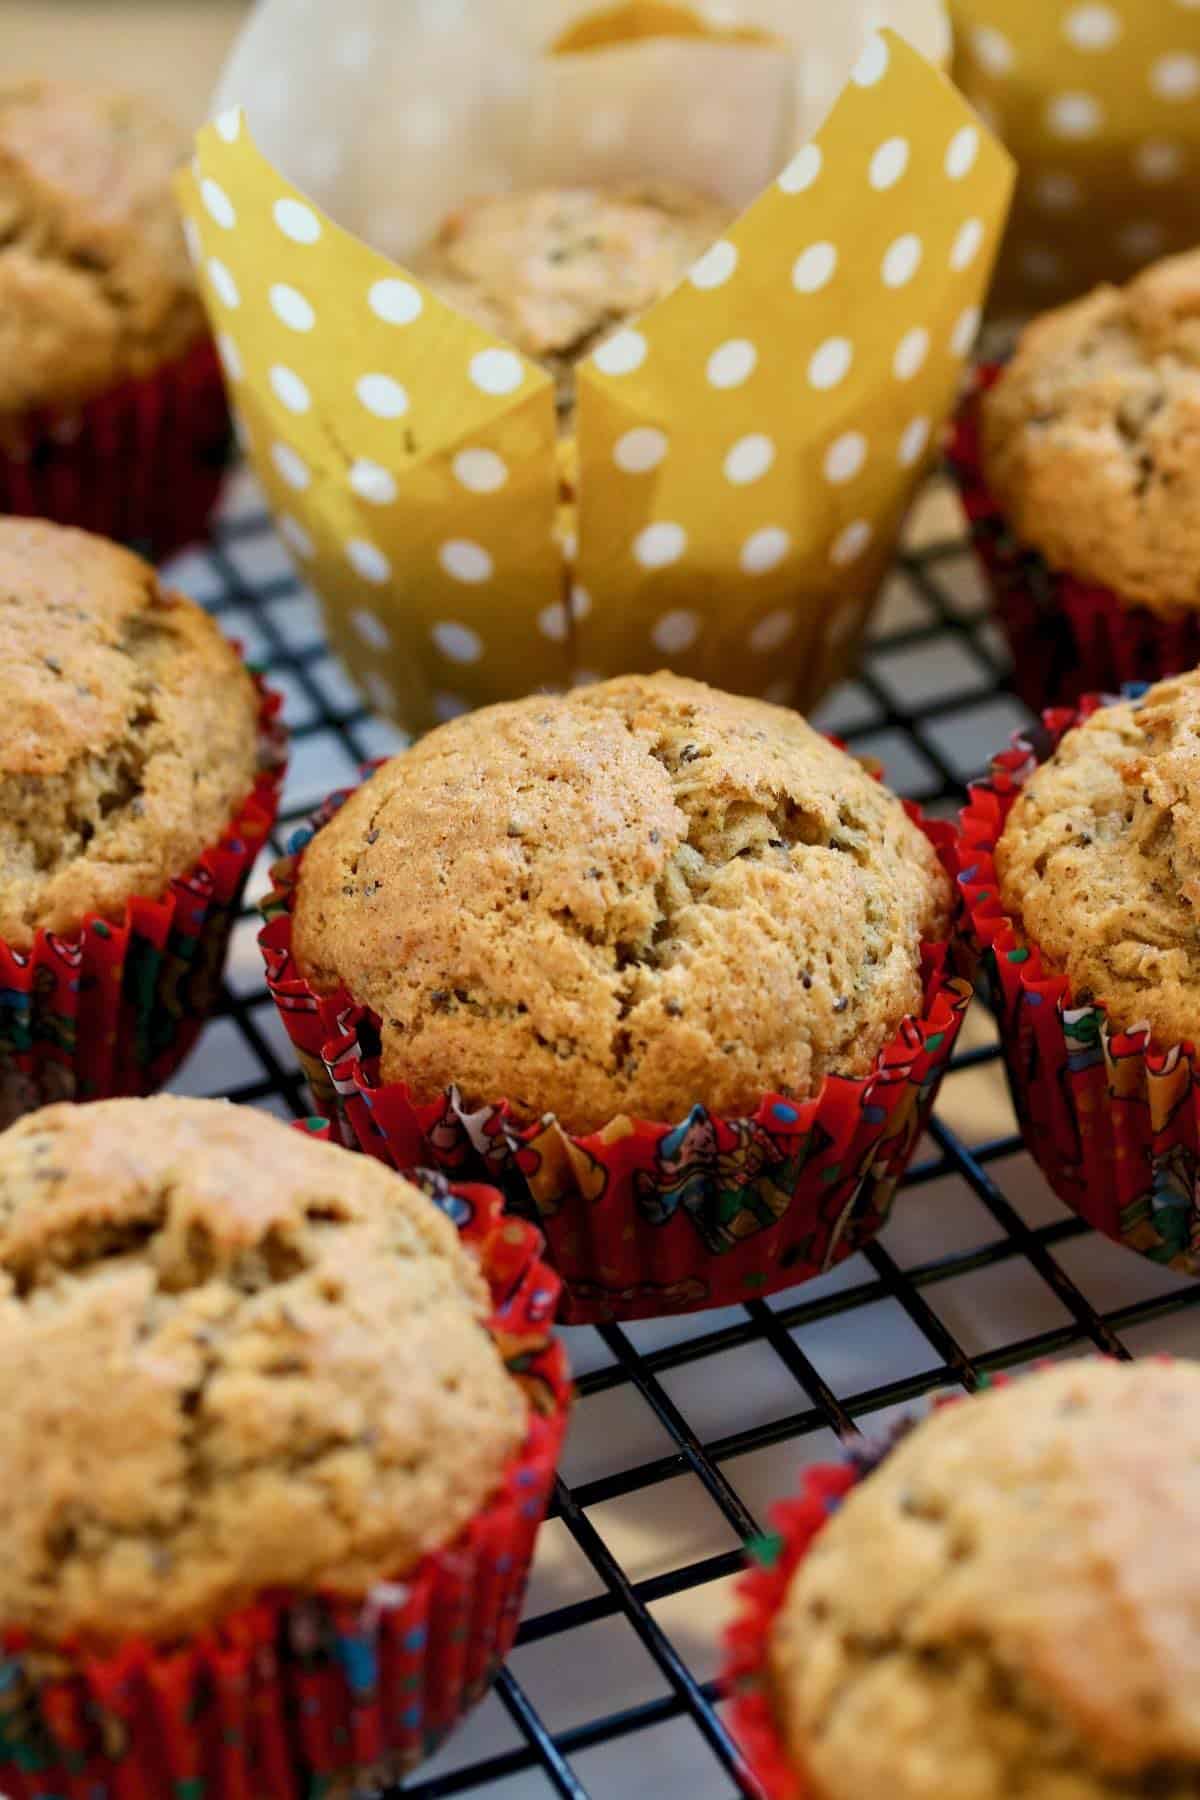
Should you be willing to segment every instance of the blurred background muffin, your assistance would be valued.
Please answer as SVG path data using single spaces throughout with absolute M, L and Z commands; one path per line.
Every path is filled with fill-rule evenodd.
M 38 514 L 164 553 L 202 532 L 217 493 L 228 444 L 228 425 L 219 370 L 187 254 L 170 181 L 188 149 L 187 136 L 142 98 L 105 88 L 51 80 L 5 78 L 0 84 L 0 512 Z
M 1086 691 L 1116 691 L 1123 681 L 1152 680 L 1200 661 L 1200 384 L 1200 250 L 1156 263 L 1123 288 L 1106 285 L 1026 326 L 1010 362 L 985 377 L 961 422 L 954 449 L 974 537 L 1012 646 L 1017 689 L 1033 707 L 1072 702 Z

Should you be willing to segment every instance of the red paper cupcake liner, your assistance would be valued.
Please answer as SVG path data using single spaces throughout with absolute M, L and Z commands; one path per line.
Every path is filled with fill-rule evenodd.
M 901 1419 L 882 1440 L 849 1440 L 842 1461 L 814 1466 L 803 1472 L 799 1494 L 770 1508 L 771 1534 L 748 1546 L 749 1565 L 737 1584 L 738 1611 L 726 1632 L 721 1687 L 730 1700 L 730 1726 L 763 1800 L 813 1800 L 811 1790 L 791 1758 L 778 1727 L 769 1676 L 770 1648 L 775 1625 L 796 1571 L 819 1534 L 853 1488 L 872 1473 L 920 1421 L 917 1411 Z M 960 1404 L 964 1396 L 950 1392 L 933 1396 L 933 1408 Z M 981 1379 L 980 1388 L 1009 1385 L 1008 1375 Z
M 162 898 L 130 900 L 121 923 L 91 914 L 70 937 L 39 929 L 31 948 L 18 950 L 0 939 L 0 1129 L 24 1113 L 51 1102 L 148 1095 L 162 1086 L 189 1053 L 217 998 L 230 935 L 249 873 L 274 824 L 284 772 L 286 739 L 278 718 L 282 700 L 260 683 L 260 773 L 217 844 L 206 850 L 190 873 L 173 880 Z
M 886 1219 L 895 1191 L 931 1110 L 970 998 L 970 986 L 950 973 L 948 945 L 923 946 L 924 1005 L 920 1018 L 907 1017 L 865 1078 L 827 1076 L 815 1098 L 800 1102 L 768 1094 L 751 1117 L 722 1118 L 697 1105 L 683 1121 L 670 1124 L 618 1119 L 592 1134 L 571 1135 L 552 1116 L 522 1124 L 504 1099 L 470 1110 L 454 1088 L 429 1103 L 416 1100 L 405 1085 L 380 1079 L 378 1021 L 346 992 L 320 996 L 298 971 L 291 952 L 291 898 L 304 846 L 312 832 L 294 837 L 291 856 L 277 866 L 260 939 L 270 989 L 321 1112 L 342 1144 L 359 1148 L 401 1169 L 429 1165 L 453 1177 L 486 1179 L 502 1189 L 513 1211 L 536 1221 L 565 1287 L 560 1318 L 570 1325 L 660 1316 L 756 1299 L 824 1272 L 873 1238 Z M 910 811 L 950 867 L 953 830 Z M 346 799 L 345 789 L 330 798 L 317 826 Z
M 803 1474 L 800 1494 L 771 1508 L 772 1535 L 749 1547 L 753 1561 L 737 1586 L 738 1613 L 726 1634 L 723 1688 L 730 1697 L 730 1727 L 764 1800 L 811 1800 L 810 1790 L 790 1757 L 777 1725 L 769 1678 L 770 1640 L 793 1576 L 822 1529 L 861 1476 L 849 1461 L 811 1467 Z
M 1034 713 L 1047 706 L 1073 705 L 1091 691 L 1115 691 L 1128 682 L 1150 681 L 1200 664 L 1200 611 L 1163 615 L 1124 600 L 1112 590 L 1051 569 L 1037 551 L 1018 541 L 984 478 L 980 453 L 979 398 L 1001 373 L 999 365 L 987 365 L 977 370 L 974 386 L 961 407 L 952 436 L 949 461 L 957 479 L 975 547 L 1012 652 L 1014 689 Z
M 1066 977 L 1053 973 L 1000 898 L 994 852 L 1015 799 L 1034 768 L 1050 755 L 1066 732 L 1112 698 L 1089 694 L 1077 708 L 1046 711 L 1042 728 L 1015 737 L 1011 748 L 994 758 L 989 779 L 973 787 L 961 817 L 958 878 L 970 929 L 981 953 L 978 982 L 996 1010 L 1014 1104 L 1026 1145 L 1059 1198 L 1105 1235 L 1183 1273 L 1200 1276 L 1200 1064 L 1190 1042 L 1165 1048 L 1152 1044 L 1148 1026 L 1123 1032 L 1110 1024 L 1104 1005 L 1074 1000 Z
M 530 1396 L 530 1429 L 494 1493 L 452 1544 L 430 1553 L 404 1578 L 378 1585 L 363 1598 L 270 1592 L 189 1642 L 169 1646 L 135 1641 L 104 1657 L 71 1647 L 47 1655 L 17 1633 L 0 1633 L 0 1789 L 11 1800 L 313 1800 L 358 1792 L 360 1783 L 396 1781 L 430 1753 L 486 1690 L 511 1647 L 537 1532 L 548 1504 L 569 1409 L 570 1387 L 564 1352 L 551 1333 L 559 1282 L 539 1259 L 540 1238 L 533 1228 L 503 1215 L 501 1197 L 491 1189 L 449 1186 L 436 1177 L 428 1185 L 478 1255 L 493 1296 L 491 1330 L 511 1371 Z
M 202 535 L 217 501 L 231 443 L 231 427 L 219 361 L 213 344 L 207 338 L 145 377 L 118 386 L 73 409 L 41 409 L 0 420 L 0 514 L 35 516 L 92 531 L 133 546 L 159 559 Z

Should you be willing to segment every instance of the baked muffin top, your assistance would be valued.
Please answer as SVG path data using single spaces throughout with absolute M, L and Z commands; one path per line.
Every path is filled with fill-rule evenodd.
M 771 1660 L 777 1717 L 812 1800 L 1016 1800 L 1195 1800 L 1200 1794 L 1200 1567 L 1194 1547 L 1200 1522 L 1200 1368 L 1157 1361 L 1128 1365 L 1097 1361 L 1066 1364 L 940 1411 L 920 1425 L 844 1502 L 796 1570 L 775 1630 Z
M 187 137 L 139 98 L 99 88 L 35 80 L 0 80 L 0 415 L 37 406 L 80 402 L 126 378 L 137 376 L 180 353 L 206 330 L 171 189 L 172 172 L 188 152 Z
M 26 949 L 39 926 L 70 934 L 92 910 L 117 919 L 131 897 L 157 898 L 217 840 L 253 786 L 257 770 L 259 701 L 252 681 L 234 650 L 200 606 L 161 588 L 149 564 L 99 537 L 37 521 L 0 517 L 0 938 Z
M 553 1111 L 566 1128 L 586 1132 L 621 1114 L 674 1123 L 698 1101 L 727 1114 L 755 1108 L 768 1092 L 808 1097 L 829 1071 L 860 1075 L 922 996 L 920 942 L 945 932 L 950 888 L 931 845 L 894 796 L 792 712 L 668 675 L 623 677 L 560 697 L 533 697 L 452 720 L 385 765 L 351 797 L 306 849 L 295 898 L 293 945 L 300 966 L 318 989 L 345 988 L 380 1017 L 383 1074 L 430 1098 L 453 1082 L 470 1103 L 508 1098 L 523 1119 Z
M 1121 1030 L 1148 1021 L 1153 1037 L 1166 1046 L 1200 1037 L 1200 670 L 1156 684 L 1141 700 L 1104 707 L 1064 737 L 1054 755 L 1032 772 L 1010 812 L 995 855 L 1002 900 L 1054 970 L 1067 975 L 1075 1002 L 1101 1001 Z
M 1106 286 L 1033 322 L 1024 332 L 1013 360 L 982 401 L 983 455 L 987 480 L 1019 538 L 1041 552 L 1051 566 L 1108 588 L 1158 613 L 1200 605 L 1200 250 L 1160 261 L 1122 288 Z
M 52 1645 L 77 1634 L 97 1643 L 138 1634 L 161 1640 L 197 1629 L 267 1587 L 364 1592 L 377 1580 L 402 1575 L 430 1549 L 451 1539 L 486 1499 L 527 1429 L 527 1405 L 485 1326 L 490 1304 L 480 1271 L 435 1203 L 374 1159 L 347 1154 L 257 1112 L 219 1102 L 166 1098 L 55 1106 L 28 1116 L 0 1137 L 0 1619 Z
M 436 239 L 412 266 L 441 296 L 545 366 L 557 378 L 560 408 L 573 403 L 573 365 L 624 320 L 643 311 L 677 285 L 730 221 L 730 209 L 705 197 L 665 183 L 611 188 L 549 188 L 485 198 L 468 203 L 445 221 Z

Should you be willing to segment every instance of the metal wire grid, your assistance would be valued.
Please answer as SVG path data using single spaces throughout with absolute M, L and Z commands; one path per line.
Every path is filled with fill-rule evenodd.
M 711 1669 L 742 1541 L 765 1528 L 764 1497 L 791 1489 L 797 1464 L 829 1455 L 832 1438 L 948 1384 L 972 1389 L 985 1374 L 1067 1352 L 1200 1348 L 1200 1288 L 1104 1243 L 1054 1203 L 1024 1157 L 1004 1095 L 993 1031 L 978 1007 L 970 1017 L 938 1110 L 883 1239 L 828 1277 L 771 1299 L 674 1322 L 568 1333 L 581 1391 L 575 1436 L 602 1442 L 601 1454 L 567 1455 L 544 1540 L 559 1550 L 545 1580 L 536 1572 L 516 1651 L 482 1712 L 404 1791 L 421 1798 L 482 1791 L 519 1800 L 547 1794 L 598 1799 L 688 1791 L 690 1800 L 748 1791 Z M 933 488 L 893 574 L 862 675 L 835 695 L 820 721 L 883 761 L 890 780 L 933 812 L 953 810 L 967 778 L 1027 715 L 1004 687 L 1006 666 L 947 496 Z M 210 544 L 176 561 L 170 575 L 210 607 L 285 693 L 295 752 L 275 849 L 328 789 L 400 740 L 366 710 L 321 638 L 318 613 L 288 565 L 251 483 L 240 477 Z M 295 1115 L 307 1110 L 303 1086 L 265 990 L 250 910 L 238 926 L 222 1008 L 177 1086 Z M 612 1528 L 615 1507 L 667 1495 L 668 1541 L 683 1479 L 703 1490 L 725 1546 L 631 1570 L 627 1533 Z M 712 1428 L 713 1396 L 747 1421 L 733 1429 Z M 605 1621 L 625 1625 L 616 1653 L 593 1643 Z M 692 1628 L 674 1631 L 671 1608 L 687 1601 Z M 561 1571 L 573 1560 L 588 1592 Z

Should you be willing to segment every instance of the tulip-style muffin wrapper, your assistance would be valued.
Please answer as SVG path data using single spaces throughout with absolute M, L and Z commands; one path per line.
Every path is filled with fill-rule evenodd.
M 160 899 L 131 899 L 120 922 L 93 915 L 71 936 L 39 929 L 31 948 L 18 950 L 0 939 L 0 1128 L 45 1103 L 146 1095 L 160 1088 L 189 1053 L 217 998 L 230 935 L 250 871 L 275 822 L 286 759 L 286 737 L 279 722 L 280 698 L 260 685 L 260 773 L 217 844 L 205 851 L 191 871 L 173 881 Z
M 71 410 L 35 410 L 14 418 L 0 417 L 0 513 L 40 517 L 95 532 L 135 547 L 159 560 L 203 534 L 217 501 L 231 443 L 231 429 L 220 364 L 213 344 L 206 337 L 189 351 L 142 378 L 122 384 Z
M 1149 681 L 1194 667 L 1200 660 L 1200 611 L 1160 615 L 1124 600 L 1116 592 L 1050 568 L 1038 551 L 1018 541 L 984 477 L 980 449 L 979 398 L 1002 372 L 996 364 L 978 369 L 973 387 L 961 406 L 953 432 L 950 457 L 969 522 L 972 539 L 1013 655 L 1013 685 L 1034 712 L 1048 706 L 1075 706 L 1086 693 L 1116 690 L 1126 683 Z
M 469 0 L 456 32 L 437 32 L 429 10 L 350 0 L 330 27 L 372 47 L 349 82 L 287 8 L 258 8 L 221 86 L 228 109 L 199 135 L 195 168 L 179 176 L 180 202 L 193 228 L 203 295 L 224 346 L 249 455 L 291 550 L 321 599 L 332 639 L 374 705 L 409 729 L 540 688 L 660 667 L 781 702 L 810 703 L 852 662 L 906 508 L 960 387 L 1014 175 L 1007 156 L 940 71 L 893 33 L 870 37 L 855 63 L 849 24 L 867 16 L 850 2 L 809 18 L 806 8 L 752 0 L 739 9 L 740 32 L 690 7 Z M 731 207 L 728 229 L 666 296 L 578 362 L 573 428 L 579 478 L 564 481 L 553 383 L 546 370 L 476 323 L 422 281 L 413 265 L 445 215 L 470 197 L 549 181 L 642 183 L 665 179 L 715 193 Z M 792 102 L 821 57 L 809 41 L 836 36 L 854 73 L 810 139 L 798 141 Z M 420 118 L 437 136 L 415 144 L 405 136 Z M 264 88 L 287 91 L 281 110 L 263 103 Z M 704 147 L 703 115 L 724 135 Z
M 277 865 L 261 941 L 270 989 L 320 1110 L 339 1140 L 403 1169 L 428 1164 L 455 1178 L 485 1179 L 502 1189 L 513 1211 L 537 1222 L 565 1288 L 560 1318 L 571 1325 L 683 1312 L 758 1298 L 823 1272 L 870 1241 L 884 1222 L 949 1060 L 972 990 L 949 972 L 947 945 L 924 947 L 924 1005 L 920 1018 L 906 1018 L 865 1078 L 827 1076 L 815 1098 L 800 1101 L 767 1094 L 752 1116 L 725 1118 L 697 1106 L 680 1122 L 654 1123 L 620 1117 L 591 1134 L 570 1134 L 550 1114 L 531 1124 L 519 1122 L 506 1099 L 468 1109 L 454 1088 L 427 1103 L 380 1076 L 378 1021 L 347 993 L 317 994 L 292 957 L 291 901 L 309 830 L 294 839 L 293 854 Z M 954 832 L 914 814 L 945 860 Z M 334 794 L 316 822 L 318 827 L 348 795 Z
M 406 1577 L 377 1585 L 363 1598 L 270 1592 L 192 1640 L 170 1646 L 134 1641 L 108 1656 L 34 1649 L 15 1633 L 0 1633 L 0 1789 L 13 1800 L 168 1800 L 319 1800 L 398 1780 L 430 1753 L 487 1689 L 512 1645 L 536 1534 L 547 1509 L 568 1414 L 570 1386 L 564 1351 L 551 1334 L 559 1281 L 540 1260 L 541 1240 L 533 1228 L 503 1215 L 500 1195 L 480 1187 L 452 1188 L 437 1175 L 420 1179 L 478 1256 L 493 1297 L 489 1330 L 531 1404 L 528 1433 L 494 1493 L 453 1543 L 427 1554 Z M 306 1127 L 327 1134 L 320 1120 Z
M 981 953 L 977 979 L 996 1009 L 1015 1108 L 1028 1149 L 1060 1199 L 1101 1232 L 1158 1262 L 1200 1276 L 1200 1068 L 1193 1045 L 1155 1046 L 1146 1026 L 1123 1032 L 1111 1024 L 1103 1005 L 1076 1001 L 1064 976 L 1053 973 L 1001 900 L 994 857 L 1007 817 L 1025 781 L 1068 731 L 1112 698 L 1091 694 L 1077 710 L 1047 710 L 1042 727 L 1014 739 L 1013 746 L 994 759 L 989 780 L 974 787 L 961 817 L 958 877 L 970 930 Z

